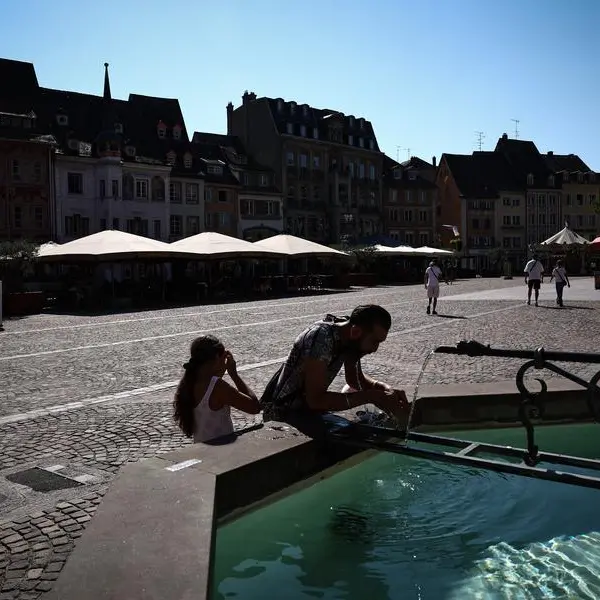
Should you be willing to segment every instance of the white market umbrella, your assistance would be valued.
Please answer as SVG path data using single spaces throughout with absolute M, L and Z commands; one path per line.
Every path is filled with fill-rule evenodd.
M 414 251 L 424 255 L 431 256 L 447 256 L 454 255 L 452 251 L 445 250 L 441 249 L 424 246 L 415 249 Z
M 197 258 L 215 259 L 220 258 L 224 259 L 229 258 L 283 258 L 283 253 L 256 245 L 250 242 L 237 238 L 214 232 L 205 232 L 176 241 L 167 246 L 173 250 L 188 255 L 193 255 Z
M 417 253 L 416 249 L 409 246 L 404 246 L 392 247 L 381 245 L 376 245 L 375 248 L 377 251 L 383 254 L 393 255 L 400 256 L 415 256 Z
M 591 243 L 586 239 L 570 229 L 567 225 L 565 228 L 551 237 L 541 243 L 541 245 L 587 245 Z
M 286 234 L 280 234 L 255 242 L 253 245 L 263 249 L 276 252 L 293 258 L 320 257 L 343 257 L 348 258 L 347 254 L 329 247 L 313 242 L 294 236 Z
M 152 239 L 115 230 L 106 230 L 59 245 L 44 244 L 39 251 L 38 258 L 44 260 L 89 260 L 108 261 L 120 259 L 130 259 L 151 257 L 166 258 L 171 258 L 174 254 L 168 244 Z

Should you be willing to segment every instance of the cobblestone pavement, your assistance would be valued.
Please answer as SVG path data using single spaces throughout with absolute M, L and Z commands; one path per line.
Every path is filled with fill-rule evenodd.
M 191 339 L 204 331 L 216 334 L 232 348 L 244 377 L 259 393 L 300 329 L 328 312 L 344 314 L 360 303 L 377 302 L 389 309 L 394 319 L 393 331 L 378 353 L 366 360 L 365 370 L 412 393 L 425 358 L 435 346 L 469 338 L 499 346 L 532 348 L 540 346 L 596 352 L 600 337 L 599 292 L 593 292 L 591 279 L 573 280 L 571 307 L 555 311 L 550 286 L 544 286 L 540 308 L 525 306 L 523 282 L 481 279 L 443 286 L 438 318 L 426 315 L 422 286 L 377 288 L 332 295 L 99 316 L 42 315 L 3 323 L 6 331 L 0 334 L 0 600 L 37 598 L 52 586 L 76 541 L 88 523 L 112 479 L 123 464 L 167 452 L 189 443 L 171 422 L 171 400 Z M 424 373 L 423 383 L 471 383 L 500 381 L 514 377 L 518 364 L 508 360 L 474 359 L 435 354 Z M 77 487 L 39 493 L 27 486 L 12 482 L 13 474 L 32 468 L 47 469 L 81 482 Z M 257 418 L 235 414 L 237 429 L 254 425 Z M 588 375 L 594 370 L 584 366 L 579 371 Z

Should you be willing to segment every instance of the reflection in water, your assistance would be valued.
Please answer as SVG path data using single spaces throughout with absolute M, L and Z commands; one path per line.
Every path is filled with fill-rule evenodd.
M 599 491 L 390 455 L 383 454 L 221 528 L 217 534 L 216 598 L 295 600 L 306 598 L 374 600 L 443 599 L 600 598 L 600 533 Z M 597 426 L 577 431 L 577 443 L 598 449 Z M 562 584 L 572 596 L 557 595 Z

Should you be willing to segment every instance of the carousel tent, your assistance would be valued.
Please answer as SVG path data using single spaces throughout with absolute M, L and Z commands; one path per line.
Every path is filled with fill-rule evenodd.
M 565 228 L 551 237 L 541 243 L 541 245 L 551 246 L 552 245 L 561 245 L 565 246 L 576 245 L 588 245 L 590 242 L 570 229 L 567 225 Z
M 275 236 L 258 241 L 252 245 L 265 250 L 274 252 L 295 258 L 318 257 L 324 258 L 329 257 L 349 257 L 346 253 L 334 249 L 323 245 L 290 235 L 284 234 L 280 234 Z
M 392 247 L 381 245 L 373 246 L 377 252 L 388 255 L 393 256 L 417 256 L 417 250 L 409 246 L 404 246 Z
M 594 250 L 600 250 L 600 236 L 596 238 L 590 243 L 590 247 Z
M 171 258 L 173 253 L 169 245 L 160 241 L 115 230 L 105 230 L 61 245 L 53 244 L 44 244 L 39 248 L 38 258 L 45 261 L 76 260 L 102 260 L 107 261 L 128 259 L 157 257 L 158 258 Z
M 282 258 L 284 253 L 270 248 L 264 248 L 244 240 L 214 232 L 205 232 L 182 239 L 167 245 L 172 251 L 183 253 L 189 256 L 194 255 L 195 258 L 217 259 L 254 258 Z
M 428 256 L 444 256 L 448 257 L 453 255 L 452 251 L 445 250 L 441 249 L 424 246 L 415 249 L 415 252 Z

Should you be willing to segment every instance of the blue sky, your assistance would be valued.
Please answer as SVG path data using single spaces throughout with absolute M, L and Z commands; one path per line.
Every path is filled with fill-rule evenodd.
M 126 98 L 129 92 L 179 98 L 189 130 L 226 132 L 226 102 L 240 103 L 244 90 L 362 116 L 372 121 L 381 147 L 389 156 L 405 159 L 409 152 L 426 159 L 446 153 L 469 153 L 476 148 L 476 131 L 484 131 L 483 149 L 492 149 L 503 131 L 514 136 L 514 118 L 519 119 L 520 138 L 534 140 L 540 150 L 579 154 L 594 170 L 600 170 L 600 120 L 597 115 L 600 96 L 598 25 L 600 18 L 599 0 L 410 0 L 372 0 L 368 2 L 333 0 L 282 2 L 262 0 L 180 0 L 172 3 L 144 0 L 89 2 L 33 0 L 27 1 L 3 0 L 0 27 L 0 56 L 34 62 L 41 86 L 101 94 L 104 62 L 110 62 L 112 96 Z

